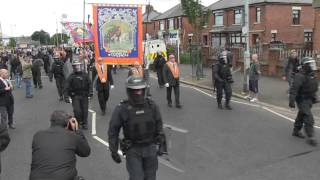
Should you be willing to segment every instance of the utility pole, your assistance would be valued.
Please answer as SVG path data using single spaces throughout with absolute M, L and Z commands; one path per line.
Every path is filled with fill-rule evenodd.
M 244 69 L 243 86 L 243 92 L 248 92 L 248 82 L 249 80 L 248 75 L 248 71 L 250 64 L 250 41 L 249 26 L 250 28 L 249 19 L 249 0 L 245 0 L 245 9 L 244 13 L 245 17 L 245 23 L 243 29 L 243 33 L 246 37 L 246 49 L 244 55 L 244 64 L 243 62 Z

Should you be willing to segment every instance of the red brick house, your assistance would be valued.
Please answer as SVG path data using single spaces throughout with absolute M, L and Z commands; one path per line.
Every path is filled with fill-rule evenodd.
M 250 46 L 255 45 L 261 45 L 272 44 L 276 42 L 285 44 L 291 47 L 303 47 L 312 48 L 314 21 L 314 9 L 312 6 L 312 0 L 250 0 L 249 20 L 250 26 L 249 30 L 250 42 Z M 244 20 L 244 1 L 240 0 L 221 0 L 207 7 L 211 12 L 210 18 L 207 27 L 203 32 L 203 43 L 213 47 L 242 46 L 246 43 L 246 39 L 242 34 L 242 28 Z
M 153 6 L 147 4 L 145 12 L 143 15 L 143 39 L 144 41 L 146 37 L 146 33 L 148 33 L 148 36 L 151 38 L 156 38 L 159 28 L 159 24 L 152 20 L 155 19 L 157 17 L 161 15 L 161 13 L 154 10 Z

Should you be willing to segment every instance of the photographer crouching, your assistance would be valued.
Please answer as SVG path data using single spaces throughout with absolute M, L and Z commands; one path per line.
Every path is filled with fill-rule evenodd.
M 84 178 L 78 176 L 76 168 L 76 155 L 83 157 L 88 157 L 90 154 L 90 148 L 88 143 L 85 137 L 82 132 L 78 128 L 78 124 L 77 120 L 68 114 L 64 111 L 57 110 L 52 113 L 50 121 L 51 125 L 49 129 L 45 130 L 39 131 L 34 135 L 32 145 L 32 159 L 31 170 L 29 180 L 80 180 Z

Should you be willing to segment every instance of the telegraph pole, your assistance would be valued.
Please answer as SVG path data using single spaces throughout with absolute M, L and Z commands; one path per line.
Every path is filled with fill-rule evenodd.
M 244 13 L 245 17 L 245 23 L 243 29 L 244 32 L 243 33 L 246 37 L 246 49 L 244 55 L 244 64 L 243 62 L 244 67 L 244 71 L 243 86 L 243 92 L 248 92 L 248 82 L 249 80 L 248 75 L 248 71 L 250 64 L 250 44 L 249 27 L 250 27 L 249 20 L 249 0 L 245 0 L 245 9 Z

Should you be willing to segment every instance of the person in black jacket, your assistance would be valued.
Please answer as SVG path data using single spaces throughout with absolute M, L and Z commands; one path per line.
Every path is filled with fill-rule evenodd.
M 218 107 L 219 109 L 223 109 L 222 104 L 223 90 L 225 94 L 225 108 L 229 110 L 233 110 L 232 109 L 230 105 L 230 102 L 232 94 L 231 82 L 232 84 L 233 82 L 230 66 L 231 67 L 227 59 L 227 53 L 225 50 L 219 57 L 219 61 L 214 67 L 214 75 L 215 83 L 217 94 L 217 99 Z
M 45 130 L 38 131 L 33 137 L 32 146 L 32 157 L 31 170 L 29 180 L 73 180 L 77 177 L 78 173 L 76 169 L 76 155 L 83 157 L 88 157 L 90 154 L 90 147 L 85 137 L 82 132 L 78 130 L 78 124 L 75 118 L 73 118 L 65 112 L 57 110 L 52 113 L 50 121 L 51 125 L 49 129 Z
M 48 54 L 48 52 L 46 52 L 43 56 L 44 69 L 46 74 L 49 75 L 50 71 L 50 58 Z
M 182 108 L 181 104 L 180 103 L 180 88 L 179 84 L 180 84 L 179 80 L 180 72 L 178 64 L 175 62 L 175 58 L 174 55 L 170 55 L 169 58 L 169 60 L 165 65 L 163 69 L 163 75 L 165 86 L 167 89 L 167 96 L 168 106 L 171 107 L 172 107 L 172 103 L 171 96 L 172 89 L 174 90 L 176 107 L 178 108 Z
M 298 57 L 298 55 L 296 51 L 291 49 L 290 56 L 286 62 L 284 63 L 286 63 L 283 68 L 283 75 L 282 79 L 285 80 L 287 80 L 289 85 L 289 90 L 293 82 L 295 75 L 295 74 L 299 72 L 300 64 Z
M 52 66 L 49 75 L 49 81 L 52 82 L 53 77 L 55 78 L 57 90 L 58 90 L 59 100 L 62 101 L 63 101 L 63 92 L 65 81 L 65 77 L 63 69 L 64 69 L 64 61 L 59 58 L 59 56 L 55 55 L 54 58 L 54 63 L 53 61 Z
M 289 103 L 289 107 L 295 108 L 295 103 L 297 104 L 299 111 L 295 120 L 294 127 L 292 135 L 301 138 L 306 138 L 300 131 L 304 126 L 305 133 L 307 136 L 307 143 L 313 146 L 317 146 L 317 142 L 314 138 L 314 120 L 311 109 L 314 103 L 318 103 L 317 94 L 319 84 L 315 75 L 315 71 L 317 70 L 317 66 L 315 60 L 310 57 L 304 57 L 302 60 L 302 67 L 301 71 L 296 74 L 295 75 L 292 85 L 290 89 Z
M 158 83 L 159 87 L 162 88 L 163 88 L 165 83 L 164 84 L 163 75 L 163 68 L 166 63 L 166 61 L 164 57 L 162 56 L 161 52 L 157 52 L 157 56 L 154 61 L 154 67 L 157 73 Z
M 13 76 L 14 74 L 15 79 L 15 83 L 16 87 L 21 88 L 22 71 L 22 65 L 18 56 L 17 58 L 17 55 L 14 55 L 14 56 L 11 62 L 11 69 Z
M 15 129 L 13 122 L 14 102 L 14 98 L 12 94 L 13 87 L 9 80 L 8 79 L 9 73 L 8 75 L 8 70 L 4 69 L 0 69 L 0 106 L 1 124 L 5 124 L 9 123 L 8 124 L 11 129 Z
M 0 143 L 1 141 L 0 146 L 0 152 L 2 152 L 6 149 L 10 142 L 10 138 L 8 132 L 8 131 L 5 124 L 0 124 Z M 0 162 L 0 175 L 1 173 L 1 160 Z
M 32 63 L 32 73 L 34 85 L 35 88 L 39 87 L 39 89 L 42 89 L 43 88 L 41 78 L 41 66 L 43 66 L 43 63 L 42 58 L 41 60 L 39 56 L 36 56 L 36 58 Z
M 112 70 L 112 66 L 104 64 L 103 63 L 102 59 L 98 59 L 98 63 L 94 64 L 95 68 L 93 68 L 92 73 L 92 77 L 93 81 L 96 80 L 96 91 L 98 92 L 98 96 L 99 104 L 101 109 L 102 115 L 105 115 L 106 108 L 107 106 L 106 104 L 109 98 L 109 93 L 111 88 L 112 90 L 114 87 L 113 79 L 111 71 Z
M 93 95 L 92 83 L 87 73 L 81 71 L 81 64 L 78 60 L 74 60 L 72 65 L 74 70 L 74 71 L 67 79 L 65 83 L 64 90 L 64 98 L 66 103 L 70 103 L 70 101 L 69 97 L 73 98 L 72 99 L 72 104 L 74 112 L 75 117 L 76 117 L 80 124 L 81 128 L 86 129 L 88 129 L 88 120 L 87 122 L 88 114 L 88 108 L 89 100 Z

